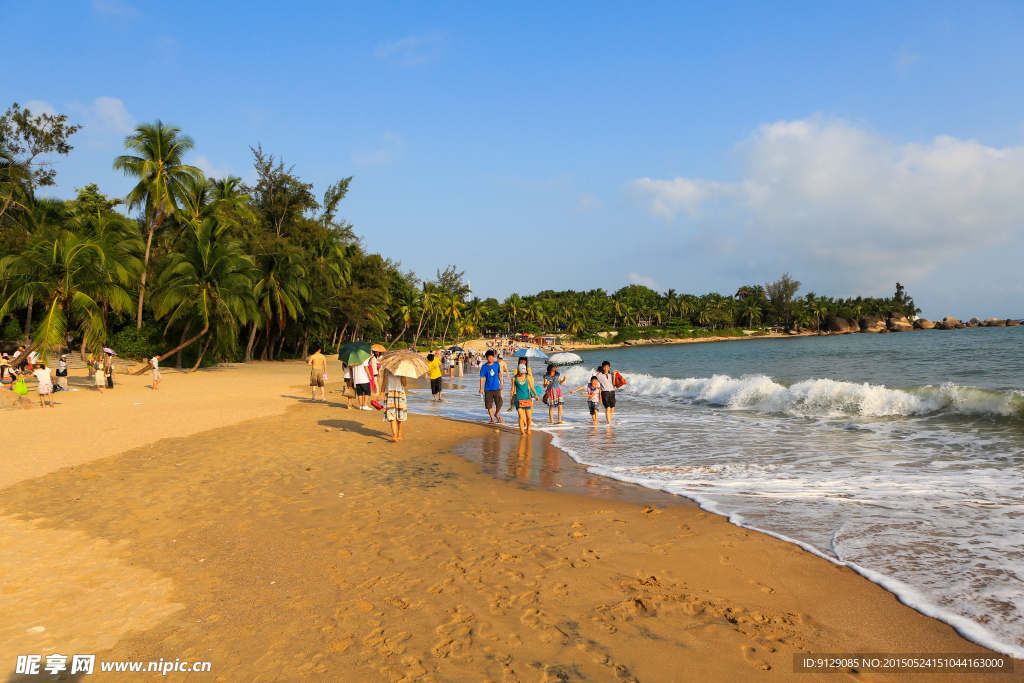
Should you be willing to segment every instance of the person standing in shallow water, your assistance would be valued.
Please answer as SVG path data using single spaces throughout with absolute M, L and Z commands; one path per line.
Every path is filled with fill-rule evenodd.
M 503 421 L 500 415 L 500 411 L 503 404 L 502 395 L 503 386 L 501 365 L 495 359 L 496 354 L 494 350 L 488 350 L 486 354 L 487 362 L 480 367 L 480 394 L 484 397 L 485 405 L 490 418 L 490 423 L 502 423 Z
M 609 361 L 604 361 L 598 369 L 596 374 L 601 390 L 601 401 L 604 408 L 608 425 L 612 423 L 616 404 L 614 377 Z
M 433 354 L 428 354 L 427 358 L 428 372 L 432 396 L 435 402 L 439 402 L 443 401 L 442 394 L 442 380 L 443 374 L 441 364 L 441 360 Z
M 520 432 L 524 435 L 533 433 L 532 428 L 532 409 L 534 400 L 538 398 L 533 377 L 529 372 L 528 365 L 526 359 L 521 359 L 518 365 L 518 371 L 511 384 L 510 400 L 513 407 L 518 411 Z
M 562 418 L 564 398 L 561 386 L 565 381 L 566 378 L 560 375 L 555 365 L 549 364 L 545 375 L 543 379 L 543 384 L 545 389 L 544 396 L 544 402 L 549 406 L 549 417 L 551 424 L 556 424 L 554 415 L 556 407 L 558 415 L 557 424 L 564 424 Z

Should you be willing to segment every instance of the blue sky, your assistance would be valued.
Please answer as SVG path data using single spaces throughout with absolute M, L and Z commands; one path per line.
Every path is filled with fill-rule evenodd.
M 252 177 L 250 144 L 282 157 L 320 191 L 337 178 L 356 176 L 342 210 L 371 250 L 383 252 L 425 277 L 451 262 L 466 270 L 477 295 L 499 297 L 548 289 L 615 289 L 632 282 L 696 293 L 765 282 L 788 270 L 811 290 L 836 296 L 890 294 L 898 278 L 929 316 L 1024 316 L 1024 49 L 1024 10 L 1019 3 L 567 3 L 510 8 L 491 3 L 165 3 L 97 0 L 79 3 L 8 3 L 4 14 L 8 25 L 6 53 L 25 58 L 0 76 L 4 99 L 62 112 L 85 126 L 70 157 L 59 161 L 59 197 L 91 181 L 117 196 L 130 186 L 109 169 L 124 136 L 135 124 L 160 118 L 194 136 L 198 147 L 191 161 L 213 175 Z

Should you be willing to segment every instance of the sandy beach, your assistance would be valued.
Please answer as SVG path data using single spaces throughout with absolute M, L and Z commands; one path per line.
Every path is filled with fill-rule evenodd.
M 80 373 L 70 383 L 81 391 L 57 394 L 56 408 L 1 413 L 4 425 L 25 436 L 6 440 L 0 470 L 0 659 L 12 682 L 37 679 L 12 675 L 17 654 L 97 654 L 97 661 L 179 659 L 211 661 L 210 674 L 99 673 L 101 680 L 332 681 L 620 681 L 769 680 L 942 681 L 1024 680 L 1024 669 L 1012 675 L 843 673 L 830 675 L 793 673 L 795 653 L 988 653 L 944 624 L 906 607 L 877 585 L 785 542 L 736 527 L 681 498 L 589 475 L 539 435 L 529 440 L 487 426 L 411 414 L 402 443 L 392 444 L 380 414 L 347 410 L 333 393 L 328 403 L 310 403 L 306 366 L 293 362 L 220 367 L 187 375 L 166 369 L 160 391 L 149 390 L 149 377 L 118 377 L 118 387 L 99 396 Z

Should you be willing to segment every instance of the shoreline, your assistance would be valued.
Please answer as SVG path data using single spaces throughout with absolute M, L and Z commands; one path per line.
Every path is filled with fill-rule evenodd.
M 542 432 L 526 442 L 542 442 L 535 453 L 525 454 L 516 450 L 520 439 L 482 424 L 434 416 L 412 415 L 409 444 L 388 444 L 381 438 L 386 428 L 377 413 L 339 412 L 337 402 L 326 406 L 294 401 L 304 387 L 295 384 L 297 364 L 282 363 L 283 373 L 271 366 L 246 368 L 248 372 L 259 375 L 263 369 L 274 378 L 291 375 L 291 384 L 285 386 L 289 406 L 281 413 L 163 439 L 157 444 L 150 441 L 110 456 L 94 458 L 11 485 L 1 485 L 9 537 L 19 539 L 26 550 L 57 538 L 80 549 L 80 559 L 99 552 L 105 559 L 87 559 L 82 566 L 94 566 L 128 587 L 124 590 L 148 605 L 150 620 L 136 621 L 110 646 L 117 655 L 146 651 L 175 656 L 186 649 L 169 652 L 157 645 L 178 632 L 166 629 L 171 621 L 185 634 L 174 639 L 203 638 L 182 614 L 201 615 L 204 628 L 215 630 L 221 621 L 241 624 L 228 607 L 215 622 L 195 602 L 218 592 L 228 579 L 211 576 L 206 560 L 224 547 L 208 543 L 186 562 L 187 566 L 151 551 L 165 535 L 173 533 L 178 542 L 200 543 L 207 534 L 222 538 L 231 527 L 268 551 L 274 542 L 288 545 L 293 539 L 304 552 L 320 555 L 340 546 L 330 539 L 353 538 L 353 530 L 326 531 L 358 498 L 357 526 L 375 508 L 379 524 L 384 508 L 404 504 L 407 511 L 390 515 L 393 525 L 378 530 L 372 523 L 360 542 L 380 545 L 379 540 L 393 536 L 406 519 L 417 520 L 429 510 L 439 521 L 418 528 L 427 535 L 440 533 L 437 525 L 454 530 L 435 539 L 451 546 L 463 542 L 466 552 L 441 551 L 440 573 L 416 558 L 439 552 L 434 546 L 417 544 L 416 535 L 405 534 L 402 544 L 380 546 L 374 555 L 333 553 L 333 562 L 358 557 L 351 570 L 369 566 L 368 572 L 392 572 L 398 559 L 393 550 L 415 546 L 404 566 L 407 575 L 431 574 L 455 580 L 464 584 L 457 597 L 442 600 L 446 590 L 418 592 L 404 600 L 425 602 L 419 609 L 434 615 L 425 621 L 423 632 L 436 641 L 442 629 L 451 635 L 468 629 L 478 644 L 454 645 L 458 639 L 453 638 L 444 657 L 431 650 L 431 643 L 423 642 L 418 667 L 433 665 L 449 673 L 442 680 L 479 680 L 485 664 L 498 675 L 505 669 L 514 669 L 521 680 L 534 680 L 524 662 L 531 658 L 553 662 L 547 668 L 558 666 L 566 656 L 580 659 L 578 666 L 606 676 L 611 673 L 612 661 L 637 675 L 638 680 L 669 680 L 651 675 L 649 663 L 632 651 L 638 647 L 663 658 L 671 648 L 661 640 L 646 637 L 640 624 L 667 621 L 697 639 L 686 649 L 688 661 L 695 657 L 708 676 L 731 677 L 761 674 L 766 663 L 776 675 L 791 676 L 791 656 L 798 640 L 813 651 L 882 651 L 881 643 L 943 643 L 948 652 L 982 652 L 986 650 L 963 639 L 953 629 L 893 600 L 889 592 L 846 569 L 821 560 L 789 543 L 733 525 L 723 517 L 703 511 L 686 498 L 586 473 L 586 468 L 550 443 L 550 435 Z M 323 645 L 324 661 L 348 662 L 370 673 L 359 661 L 372 659 L 383 679 L 383 665 L 402 670 L 403 653 L 382 654 L 372 633 L 350 639 L 347 645 L 315 635 L 299 636 L 295 624 L 283 624 L 298 651 L 308 652 L 307 639 Z M 506 553 L 521 541 L 530 549 L 519 555 L 536 565 L 517 580 L 532 597 L 523 598 L 507 592 L 500 605 L 515 605 L 515 609 L 460 604 L 470 599 L 474 585 L 484 593 L 502 592 L 499 567 L 514 560 L 501 560 L 498 548 L 507 546 Z M 353 597 L 347 611 L 382 624 L 373 629 L 396 629 L 414 613 L 379 596 L 368 600 Z M 591 592 L 607 592 L 621 574 L 630 587 L 621 591 L 626 600 L 604 610 L 585 605 Z M 485 462 L 487 440 L 491 440 L 491 463 L 506 473 L 534 476 L 542 487 L 516 478 L 495 478 L 478 463 L 465 460 L 459 449 L 480 452 L 480 463 Z M 585 622 L 598 625 L 583 641 L 564 634 L 566 620 L 579 619 L 572 614 L 588 615 Z M 583 553 L 578 560 L 566 554 L 564 564 L 537 564 L 539 549 L 551 545 L 556 558 L 569 551 Z M 544 576 L 565 573 L 564 589 L 543 582 L 531 588 L 529 576 L 543 566 Z M 296 586 L 315 580 L 304 565 L 271 563 L 280 572 L 296 571 L 300 577 Z M 474 560 L 493 532 L 506 539 L 494 546 L 495 560 Z M 38 563 L 28 563 L 44 579 L 63 584 L 64 579 L 56 570 L 42 568 Z M 34 595 L 20 606 L 36 614 L 48 603 L 44 595 Z M 305 599 L 319 615 L 326 615 L 331 598 L 325 593 L 319 600 Z M 357 455 L 324 456 L 338 438 Z M 849 648 L 848 631 L 860 633 L 872 647 Z M 371 593 L 380 588 L 380 581 L 364 588 L 343 577 L 343 582 L 354 586 L 341 591 Z M 235 669 L 241 676 L 230 680 L 256 680 L 255 670 L 238 663 Z M 607 579 L 597 579 L 593 571 L 612 561 L 617 563 Z M 308 489 L 330 487 L 329 478 L 343 488 L 344 496 Z M 221 634 L 254 647 L 257 641 L 229 630 Z M 280 528 L 262 527 L 256 522 L 266 510 Z M 117 558 L 121 556 L 151 573 L 142 575 L 134 573 Z M 505 629 L 505 640 L 490 641 L 483 633 Z M 274 665 L 284 672 L 293 671 L 282 652 Z M 659 577 L 657 586 L 645 585 L 637 572 Z M 545 541 L 525 539 L 514 529 L 528 529 Z M 849 597 L 821 595 L 835 589 L 838 580 Z M 141 523 L 157 514 L 170 528 Z M 778 600 L 783 597 L 801 609 L 779 610 Z M 749 583 L 727 579 L 737 572 L 752 577 Z M 186 495 L 187 502 L 168 495 L 167 486 Z M 232 603 L 241 606 L 249 593 L 243 588 Z M 980 680 L 980 676 L 946 676 L 944 680 Z M 880 674 L 872 680 L 907 680 L 903 677 Z M 892 640 L 880 641 L 869 630 L 888 633 Z M 736 648 L 712 656 L 715 644 Z M 463 564 L 463 570 L 451 570 L 451 556 Z M 245 568 L 228 583 L 232 586 L 250 570 Z M 494 572 L 483 591 L 478 579 Z M 421 634 L 415 631 L 404 642 L 418 642 Z M 103 496 L 103 492 L 120 491 L 122 498 Z M 218 655 L 238 659 L 221 646 Z M 688 630 L 698 624 L 703 640 Z M 553 463 L 545 447 L 561 456 Z M 164 537 L 166 550 L 180 551 Z M 527 521 L 539 518 L 549 520 L 537 526 Z M 486 655 L 486 641 L 498 652 Z M 299 424 L 301 438 L 289 437 Z M 181 522 L 174 521 L 173 510 L 180 510 Z M 766 555 L 779 565 L 765 566 Z M 236 477 L 241 488 L 231 496 Z M 60 414 L 46 409 L 31 414 Z M 606 632 L 601 624 L 615 627 L 615 632 Z M 642 545 L 632 536 L 651 539 Z M 815 645 L 839 648 L 830 650 L 814 649 Z M 482 619 L 490 620 L 490 631 L 484 628 Z M 357 658 L 350 650 L 354 648 L 363 652 Z M 327 477 L 330 467 L 339 476 Z M 124 600 L 114 601 L 125 611 Z M 924 648 L 906 651 L 943 651 Z M 632 656 L 632 666 L 621 663 Z M 182 583 L 192 585 L 191 591 L 183 589 Z M 763 624 L 757 615 L 769 615 Z M 75 594 L 72 606 L 78 601 L 83 596 Z M 36 520 L 24 527 L 26 517 Z M 467 610 L 479 616 L 466 618 Z M 647 677 L 638 675 L 647 666 Z M 288 463 L 307 464 L 305 469 Z M 298 519 L 308 512 L 309 521 Z M 792 633 L 774 639 L 773 634 Z M 851 600 L 858 607 L 850 612 Z M 16 638 L 25 639 L 24 629 Z M 303 513 L 303 501 L 310 507 Z M 554 531 L 564 525 L 566 532 Z M 476 520 L 465 528 L 459 525 Z M 438 500 L 426 504 L 433 495 Z M 534 653 L 524 657 L 524 649 Z M 1008 680 L 1004 675 L 992 680 Z M 313 663 L 310 672 L 321 665 Z
M 588 472 L 589 465 L 578 461 L 567 451 L 553 444 L 557 434 L 545 430 L 535 423 L 536 431 L 529 440 L 542 439 L 546 448 L 558 453 L 560 465 L 550 467 L 549 481 L 523 481 L 521 477 L 504 474 L 487 467 L 480 457 L 474 457 L 479 444 L 469 447 L 459 447 L 455 452 L 480 466 L 480 472 L 502 480 L 519 482 L 523 485 L 559 493 L 625 500 L 640 505 L 663 507 L 675 505 L 691 506 L 722 519 L 735 527 L 769 537 L 794 546 L 837 567 L 845 567 L 889 593 L 902 604 L 924 616 L 935 619 L 951 627 L 965 640 L 993 652 L 1000 652 L 1000 648 L 1013 647 L 991 642 L 989 634 L 978 632 L 979 626 L 969 619 L 934 605 L 921 598 L 916 588 L 853 562 L 836 559 L 810 544 L 773 531 L 736 521 L 735 515 L 720 511 L 713 505 L 707 505 L 682 493 L 673 493 L 602 474 Z M 488 425 L 458 418 L 435 416 L 455 423 Z M 569 483 L 565 484 L 555 483 L 559 475 Z M 503 430 L 510 438 L 516 435 L 509 430 Z M 1002 652 L 1008 656 L 1013 657 L 1012 653 Z

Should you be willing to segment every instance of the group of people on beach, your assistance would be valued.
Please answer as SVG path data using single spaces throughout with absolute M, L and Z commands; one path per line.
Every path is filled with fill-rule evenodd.
M 565 398 L 562 387 L 567 378 L 560 373 L 556 365 L 548 364 L 539 392 L 526 358 L 518 358 L 516 374 L 512 374 L 504 361 L 492 348 L 485 353 L 485 362 L 481 365 L 479 391 L 492 424 L 505 422 L 500 415 L 503 404 L 504 380 L 508 378 L 510 389 L 509 398 L 510 410 L 515 409 L 518 415 L 518 423 L 521 434 L 532 434 L 534 400 L 540 400 L 547 405 L 551 424 L 563 424 L 563 409 Z M 604 407 L 607 424 L 612 424 L 616 402 L 615 390 L 625 383 L 621 376 L 612 371 L 610 362 L 604 361 L 587 383 L 569 392 L 570 396 L 581 391 L 586 398 L 593 425 L 597 425 L 600 408 Z
M 540 400 L 549 408 L 549 418 L 552 425 L 564 424 L 563 415 L 566 394 L 562 391 L 566 378 L 553 363 L 548 365 L 539 390 L 526 358 L 518 358 L 516 373 L 512 373 L 502 356 L 494 349 L 488 349 L 481 360 L 463 352 L 452 352 L 450 362 L 464 364 L 476 360 L 479 367 L 479 391 L 492 424 L 504 422 L 501 413 L 507 379 L 509 390 L 509 411 L 516 409 L 520 434 L 533 434 L 533 409 L 535 400 Z M 375 348 L 367 359 L 357 364 L 343 364 L 346 404 L 350 409 L 354 398 L 360 410 L 380 410 L 384 412 L 384 421 L 390 423 L 393 441 L 402 441 L 402 427 L 408 416 L 406 378 L 389 374 L 382 366 L 382 350 Z M 621 376 L 612 370 L 610 362 L 606 361 L 596 368 L 588 383 L 570 391 L 568 395 L 580 393 L 586 398 L 592 423 L 597 426 L 602 406 L 608 424 L 612 424 L 616 403 L 616 390 L 626 383 Z M 321 346 L 317 345 L 307 360 L 310 371 L 311 401 L 326 401 L 327 361 Z M 446 372 L 443 351 L 426 355 L 427 375 L 433 402 L 444 402 L 442 380 Z
M 384 421 L 390 424 L 393 442 L 402 441 L 402 427 L 408 416 L 406 388 L 406 378 L 395 375 L 384 369 L 381 363 L 382 350 L 373 348 L 369 357 L 360 363 L 342 363 L 345 388 L 346 408 L 370 411 L 376 409 L 384 412 Z M 316 344 L 313 354 L 306 360 L 310 370 L 311 401 L 326 401 L 327 367 L 327 358 L 323 353 L 322 346 Z M 319 389 L 320 399 L 316 398 Z M 356 405 L 351 404 L 354 398 Z
M 39 397 L 41 407 L 54 407 L 53 395 L 60 391 L 68 391 L 68 359 L 66 354 L 61 354 L 56 366 L 50 367 L 37 351 L 32 351 L 26 354 L 24 346 L 20 346 L 12 355 L 4 352 L 0 358 L 0 389 L 6 389 L 22 395 L 28 395 L 28 389 L 26 381 L 30 376 L 36 380 L 36 392 Z M 89 378 L 101 392 L 106 388 L 113 388 L 114 370 L 113 358 L 115 354 L 111 351 L 105 350 L 101 355 L 88 354 L 87 365 Z M 159 371 L 154 365 L 154 390 L 159 382 Z
M 13 354 L 3 353 L 0 357 L 0 389 L 7 389 L 26 396 L 28 392 L 26 381 L 30 376 L 37 381 L 36 392 L 40 398 L 40 407 L 54 407 L 53 396 L 57 392 L 70 390 L 68 384 L 69 363 L 67 354 L 61 354 L 56 366 L 49 366 L 39 353 L 34 350 L 26 354 L 26 346 L 20 346 Z M 111 349 L 104 348 L 101 353 L 88 353 L 85 359 L 89 380 L 101 394 L 106 389 L 114 388 L 115 369 L 113 360 L 117 354 Z M 152 389 L 157 390 L 162 379 L 159 364 L 162 356 L 157 355 L 150 359 L 153 380 Z M 67 341 L 69 347 L 72 340 L 69 334 Z

